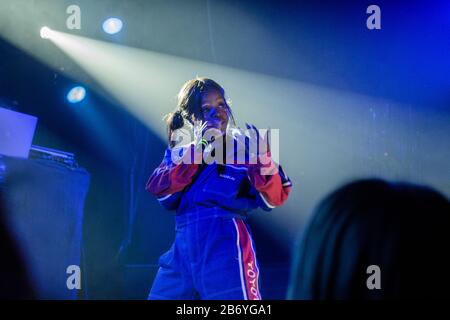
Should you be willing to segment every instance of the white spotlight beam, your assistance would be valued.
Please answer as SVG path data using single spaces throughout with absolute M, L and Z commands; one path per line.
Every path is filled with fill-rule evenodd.
M 166 140 L 164 124 L 161 120 L 162 116 L 175 107 L 177 91 L 185 81 L 198 75 L 213 78 L 226 88 L 228 96 L 233 99 L 233 110 L 238 121 L 249 121 L 260 127 L 280 128 L 280 155 L 281 161 L 294 183 L 293 194 L 287 204 L 285 214 L 272 220 L 272 228 L 278 225 L 280 233 L 287 237 L 290 233 L 285 231 L 297 226 L 293 221 L 298 221 L 299 217 L 305 218 L 319 198 L 338 184 L 358 177 L 375 176 L 413 181 L 432 185 L 450 194 L 448 179 L 432 168 L 446 167 L 445 159 L 450 158 L 450 150 L 445 146 L 446 130 L 435 130 L 417 140 L 417 132 L 426 132 L 429 123 L 438 128 L 445 128 L 450 119 L 447 115 L 427 114 L 426 117 L 413 109 L 391 101 L 331 89 L 197 61 L 118 45 L 68 34 L 53 30 L 49 39 L 77 63 L 126 108 L 150 127 L 162 140 Z M 420 173 L 410 168 L 421 167 Z M 78 80 L 76 74 L 68 74 Z
M 423 136 L 428 142 L 413 146 L 405 152 L 399 151 L 406 146 L 397 137 L 414 144 L 415 129 L 424 125 L 422 116 L 409 108 L 392 102 L 352 93 L 339 91 L 207 63 L 161 54 L 80 37 L 55 31 L 50 40 L 71 57 L 132 113 L 144 122 L 165 141 L 165 127 L 161 120 L 163 115 L 174 108 L 176 94 L 183 82 L 197 75 L 211 77 L 223 85 L 234 102 L 233 107 L 237 120 L 254 122 L 257 126 L 264 127 L 280 128 L 281 143 L 280 147 L 281 161 L 294 182 L 293 201 L 286 204 L 291 216 L 284 216 L 281 230 L 294 226 L 291 222 L 299 212 L 302 216 L 309 212 L 320 196 L 339 184 L 356 177 L 375 176 L 429 183 L 445 189 L 446 181 L 431 171 L 420 176 L 408 169 L 400 159 L 405 158 L 429 168 L 438 166 L 445 167 L 442 159 L 450 157 L 449 152 L 441 149 L 447 156 L 431 159 L 423 155 L 433 153 L 429 146 L 446 140 L 436 135 Z M 436 117 L 433 123 L 444 126 L 449 119 Z M 374 140 L 380 133 L 385 136 Z M 376 116 L 386 118 L 377 121 Z M 273 223 L 279 223 L 280 219 L 274 219 Z

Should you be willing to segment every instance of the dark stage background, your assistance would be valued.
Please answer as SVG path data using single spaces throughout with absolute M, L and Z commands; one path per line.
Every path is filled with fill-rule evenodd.
M 450 196 L 450 121 L 450 3 L 446 1 L 375 1 L 382 8 L 382 30 L 369 31 L 366 27 L 366 9 L 373 1 L 210 1 L 206 0 L 134 1 L 104 0 L 100 1 L 2 0 L 0 4 L 0 105 L 39 117 L 34 144 L 76 153 L 78 163 L 90 173 L 90 184 L 84 209 L 83 232 L 83 297 L 91 299 L 145 299 L 151 285 L 159 255 L 168 249 L 174 234 L 173 215 L 160 207 L 156 200 L 144 192 L 145 180 L 161 160 L 165 146 L 162 116 L 175 106 L 174 98 L 183 81 L 196 76 L 210 76 L 227 87 L 239 123 L 248 122 L 280 129 L 281 140 L 280 155 L 283 166 L 293 181 L 294 187 L 289 204 L 270 213 L 257 212 L 250 218 L 261 266 L 263 297 L 283 299 L 288 279 L 291 247 L 296 236 L 304 226 L 314 205 L 335 186 L 354 178 L 376 176 L 429 184 Z M 134 62 L 125 55 L 101 75 L 90 72 L 54 45 L 38 36 L 43 25 L 71 34 L 144 50 L 174 61 L 142 75 L 137 67 L 134 71 L 139 83 L 154 83 L 147 89 L 162 92 L 156 100 L 147 100 L 153 123 L 131 111 L 134 97 L 142 94 L 114 69 Z M 71 3 L 82 7 L 82 30 L 67 30 L 65 9 Z M 122 33 L 112 37 L 102 32 L 101 23 L 107 16 L 120 16 L 125 25 Z M 83 84 L 88 92 L 85 100 L 77 105 L 68 104 L 66 97 L 67 91 L 76 84 Z M 112 81 L 125 91 L 111 92 Z M 181 63 L 191 67 L 181 70 Z

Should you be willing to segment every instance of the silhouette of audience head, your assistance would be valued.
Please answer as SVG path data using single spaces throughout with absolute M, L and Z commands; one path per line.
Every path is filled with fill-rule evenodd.
M 293 261 L 290 286 L 288 292 L 288 299 L 386 299 L 409 298 L 450 298 L 450 278 L 447 274 L 450 270 L 450 202 L 442 195 L 431 188 L 404 183 L 392 183 L 375 179 L 357 181 L 346 185 L 331 193 L 317 206 L 309 223 L 296 245 Z

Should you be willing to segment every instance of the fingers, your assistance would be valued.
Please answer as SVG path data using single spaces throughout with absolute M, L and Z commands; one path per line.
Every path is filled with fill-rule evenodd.
M 271 148 L 270 149 L 269 133 L 271 132 L 271 128 L 269 127 L 265 135 L 265 141 L 267 148 L 267 152 L 270 152 Z
M 262 153 L 266 153 L 266 152 L 270 151 L 269 137 L 271 130 L 270 126 L 267 130 L 263 130 L 263 135 L 261 135 L 261 133 L 257 128 L 256 126 L 251 124 L 245 123 L 245 125 L 247 129 L 248 134 L 246 134 L 251 140 L 255 139 L 257 144 L 258 151 Z
M 204 121 L 199 121 L 196 125 L 195 130 L 196 128 L 196 132 L 200 133 L 199 134 L 203 132 L 203 131 L 206 127 L 208 122 L 206 121 L 202 122 Z
M 255 134 L 253 134 L 254 126 L 250 124 L 246 123 L 245 123 L 247 130 L 249 136 L 251 137 Z
M 195 121 L 194 124 L 194 140 L 198 143 L 201 139 L 203 135 L 203 133 L 207 125 L 207 121 L 204 122 L 200 120 L 201 121 Z
M 245 124 L 248 130 L 250 130 L 250 132 L 254 131 L 257 137 L 259 138 L 259 131 L 255 125 L 246 123 Z

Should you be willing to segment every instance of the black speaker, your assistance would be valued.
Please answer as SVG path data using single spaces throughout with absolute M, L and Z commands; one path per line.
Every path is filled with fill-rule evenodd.
M 75 299 L 80 291 L 72 286 L 67 286 L 67 279 L 74 274 L 74 268 L 80 267 L 80 282 L 83 287 L 83 277 L 81 265 L 82 229 L 84 204 L 89 186 L 90 176 L 84 168 L 72 168 L 50 160 L 32 159 L 22 159 L 6 157 L 0 157 L 0 190 L 4 203 L 3 220 L 16 243 L 35 293 L 35 297 L 39 299 Z M 77 281 L 68 281 L 73 284 Z

